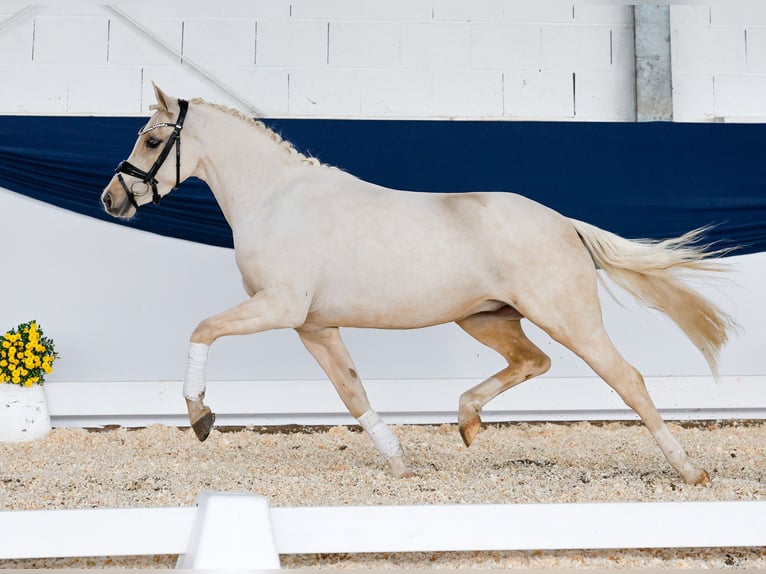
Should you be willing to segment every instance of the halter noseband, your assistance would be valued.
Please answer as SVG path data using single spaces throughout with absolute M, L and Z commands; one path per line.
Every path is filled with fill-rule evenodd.
M 156 174 L 167 158 L 174 143 L 176 148 L 176 182 L 173 189 L 177 188 L 180 184 L 180 135 L 188 108 L 188 101 L 180 99 L 178 100 L 180 111 L 175 124 L 165 122 L 143 127 L 138 133 L 139 137 L 155 129 L 163 127 L 174 127 L 173 131 L 167 140 L 164 147 L 155 162 L 148 171 L 144 171 L 125 160 L 119 163 L 115 172 L 131 204 L 136 208 L 138 207 L 135 197 L 144 195 L 148 190 L 149 185 L 152 190 L 152 203 L 159 204 L 161 199 L 157 186 Z M 122 174 L 138 178 L 146 186 L 142 192 L 137 192 L 132 189 L 136 182 L 129 187 L 122 176 Z

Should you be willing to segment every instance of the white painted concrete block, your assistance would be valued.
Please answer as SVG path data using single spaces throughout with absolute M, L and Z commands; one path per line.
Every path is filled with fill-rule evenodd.
M 540 28 L 535 26 L 510 24 L 487 24 L 481 23 L 471 25 L 471 68 L 476 69 L 509 70 L 538 70 L 542 68 L 542 38 Z
M 255 60 L 256 40 L 256 21 L 251 19 L 207 19 L 203 20 L 192 19 L 184 21 L 183 34 L 183 53 L 198 65 L 233 66 L 240 66 L 253 65 Z
M 50 17 L 44 16 L 35 19 L 34 52 L 34 62 L 40 64 L 62 64 L 85 65 L 102 64 L 106 63 L 107 49 L 108 18 L 78 17 Z
M 542 28 L 542 47 L 543 69 L 551 71 L 608 71 L 611 66 L 611 53 L 610 28 L 585 26 L 581 27 L 547 26 Z
M 579 25 L 632 26 L 633 22 L 633 10 L 631 5 L 618 3 L 610 4 L 590 4 L 578 3 L 574 5 L 574 22 Z
M 362 80 L 361 103 L 361 115 L 367 117 L 384 117 L 397 118 L 420 117 L 440 117 L 440 111 L 434 107 L 433 80 L 433 72 L 420 70 L 381 70 L 373 72 L 366 72 L 361 75 Z
M 66 112 L 66 86 L 56 66 L 0 65 L 0 77 L 4 78 L 0 92 L 0 109 L 2 113 L 15 114 L 62 114 Z
M 573 87 L 572 73 L 564 72 L 532 71 L 512 71 L 504 73 L 504 113 L 506 117 L 522 119 L 565 119 L 572 118 L 574 114 Z
M 714 83 L 712 74 L 690 74 L 674 73 L 672 78 L 673 100 L 673 121 L 687 122 L 710 121 L 715 118 L 714 93 Z
M 108 60 L 109 64 L 128 65 L 169 65 L 181 63 L 181 58 L 175 56 L 148 36 L 129 23 L 119 17 L 110 18 L 109 29 Z M 182 50 L 182 21 L 174 19 L 141 19 L 140 24 L 167 44 L 180 54 Z
M 633 31 L 632 27 L 615 27 L 610 29 L 610 56 L 611 70 L 634 73 L 635 67 L 635 48 Z
M 289 77 L 289 112 L 291 116 L 327 116 L 331 117 L 358 116 L 362 113 L 362 99 L 361 95 L 362 85 L 362 71 L 356 70 L 322 69 L 297 69 L 291 71 Z
M 450 21 L 479 22 L 551 23 L 567 23 L 572 21 L 573 17 L 572 5 L 562 2 L 527 2 L 496 0 L 473 0 L 469 2 L 462 0 L 443 0 L 434 3 L 433 14 L 435 20 Z
M 682 4 L 678 5 L 674 4 L 669 7 L 670 22 L 671 24 L 671 29 L 681 26 L 709 26 L 711 21 L 711 9 L 710 5 L 698 4 Z
M 313 0 L 293 0 L 290 4 L 290 18 L 295 19 L 316 19 L 326 21 L 360 20 L 379 21 L 428 21 L 432 20 L 433 3 L 429 0 L 394 0 L 383 2 L 376 0 L 324 0 L 320 2 Z
M 121 68 L 78 66 L 44 65 L 23 66 L 25 65 L 0 66 L 0 73 L 3 78 L 3 88 L 0 92 L 0 110 L 5 113 L 37 115 L 42 114 L 56 115 L 61 114 L 86 115 L 94 114 L 115 115 L 140 113 L 138 94 L 140 69 L 127 67 Z
M 713 26 L 740 26 L 738 27 L 762 26 L 766 25 L 766 3 L 759 0 L 749 0 L 751 1 L 719 2 L 710 3 L 710 21 Z
M 24 18 L 11 23 L 0 30 L 0 65 L 9 64 L 27 64 L 32 63 L 34 26 L 34 21 L 30 18 Z M 5 21 L 7 16 L 0 15 L 0 22 Z
M 329 23 L 329 56 L 328 61 L 331 66 L 344 67 L 375 68 L 397 68 L 400 64 L 400 54 L 401 32 L 400 24 L 393 22 L 345 22 L 341 21 Z
M 746 65 L 748 73 L 766 73 L 766 27 L 755 27 L 751 28 L 747 28 L 745 32 L 746 42 Z
M 716 27 L 680 26 L 672 29 L 671 41 L 672 59 L 675 70 L 680 73 L 743 73 L 746 69 L 746 57 L 745 50 L 746 46 L 744 29 L 735 27 Z
M 328 22 L 310 21 L 258 21 L 256 52 L 256 66 L 317 67 L 326 66 L 327 60 Z
M 507 21 L 518 22 L 541 23 L 569 23 L 573 21 L 575 11 L 573 6 L 564 2 L 504 2 L 503 18 Z
M 716 75 L 714 82 L 715 112 L 716 116 L 733 120 L 742 119 L 766 119 L 766 76 Z
M 291 3 L 271 0 L 227 0 L 223 3 L 202 1 L 167 0 L 160 2 L 141 2 L 119 3 L 132 17 L 176 18 L 181 17 L 186 20 L 195 19 L 237 18 L 252 19 L 285 19 L 290 17 Z
M 575 76 L 575 119 L 589 121 L 635 121 L 635 106 L 634 77 L 632 73 L 619 71 L 611 73 L 597 72 L 578 72 Z
M 210 69 L 215 76 L 238 95 L 244 98 L 259 110 L 264 117 L 283 117 L 289 114 L 288 101 L 288 73 L 287 69 L 249 67 L 243 68 L 224 67 Z M 244 112 L 248 112 L 239 101 L 228 104 Z M 213 101 L 221 101 L 220 97 Z
M 433 72 L 433 108 L 441 116 L 451 117 L 498 118 L 503 116 L 503 84 L 502 73 L 493 71 L 467 70 L 439 70 Z
M 136 114 L 140 113 L 140 84 L 141 70 L 137 67 L 112 67 L 104 65 L 99 67 L 94 66 L 65 68 L 63 81 L 66 85 L 67 101 L 67 113 L 77 115 L 89 115 Z
M 234 107 L 244 112 L 248 112 L 248 106 L 232 96 L 224 89 L 218 87 L 188 67 L 184 66 L 145 66 L 143 70 L 141 89 L 141 104 L 142 114 L 148 114 L 148 107 L 155 102 L 152 85 L 152 81 L 156 82 L 168 95 L 187 99 L 198 97 L 214 102 Z M 226 85 L 224 78 L 229 79 L 224 73 L 235 74 L 243 69 L 227 66 L 222 68 L 208 67 L 208 71 Z M 253 107 L 257 107 L 255 102 L 249 102 Z M 246 93 L 242 96 L 248 101 Z
M 401 50 L 401 59 L 403 67 L 407 68 L 450 69 L 460 68 L 464 69 L 470 67 L 471 53 L 471 30 L 468 25 L 457 23 L 442 23 L 416 24 L 404 23 L 402 27 Z
M 107 8 L 102 4 L 93 2 L 79 1 L 60 1 L 58 2 L 47 2 L 43 4 L 35 5 L 35 14 L 36 16 L 73 18 L 86 17 L 97 17 L 108 16 L 109 12 Z

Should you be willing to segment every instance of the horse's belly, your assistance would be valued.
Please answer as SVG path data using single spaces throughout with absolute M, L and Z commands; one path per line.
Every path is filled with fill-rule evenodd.
M 392 329 L 407 329 L 425 327 L 454 321 L 479 312 L 496 310 L 504 306 L 504 302 L 494 299 L 488 293 L 474 292 L 460 292 L 454 289 L 423 293 L 418 289 L 410 291 L 400 289 L 381 291 L 373 288 L 364 293 L 354 294 L 349 293 L 344 297 L 318 297 L 317 304 L 311 309 L 307 322 L 318 324 L 346 327 L 358 327 Z

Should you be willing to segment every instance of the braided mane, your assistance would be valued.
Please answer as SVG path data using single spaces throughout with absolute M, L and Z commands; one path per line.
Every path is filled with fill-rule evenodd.
M 262 121 L 251 118 L 239 110 L 223 105 L 209 102 L 200 98 L 193 98 L 189 102 L 196 105 L 204 105 L 219 110 L 252 126 L 257 129 L 264 131 L 270 138 L 298 161 L 306 165 L 317 166 L 323 165 L 320 160 L 314 157 L 308 156 L 298 151 L 291 142 L 285 140 L 276 132 L 267 126 Z

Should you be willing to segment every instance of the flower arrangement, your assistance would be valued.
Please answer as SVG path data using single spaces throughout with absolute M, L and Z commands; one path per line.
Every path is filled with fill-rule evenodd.
M 55 350 L 53 339 L 45 337 L 37 322 L 33 321 L 21 324 L 16 328 L 6 332 L 0 341 L 0 383 L 9 383 L 29 387 L 35 384 L 43 384 L 45 375 L 51 373 L 53 361 L 59 357 Z

